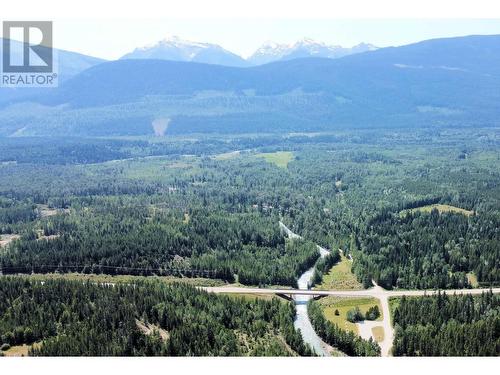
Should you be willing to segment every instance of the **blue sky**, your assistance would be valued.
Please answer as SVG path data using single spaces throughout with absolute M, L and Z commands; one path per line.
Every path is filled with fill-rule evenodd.
M 432 38 L 460 36 L 474 34 L 500 34 L 500 19 L 486 19 L 480 20 L 464 19 L 305 19 L 153 19 L 131 20 L 120 19 L 72 20 L 54 20 L 54 35 L 56 47 L 83 53 L 108 59 L 115 59 L 139 46 L 155 42 L 168 35 L 177 35 L 188 40 L 216 43 L 227 49 L 244 56 L 249 55 L 265 41 L 270 40 L 282 43 L 292 43 L 299 39 L 306 37 L 327 43 L 351 46 L 361 42 L 368 42 L 381 47 L 402 45 Z

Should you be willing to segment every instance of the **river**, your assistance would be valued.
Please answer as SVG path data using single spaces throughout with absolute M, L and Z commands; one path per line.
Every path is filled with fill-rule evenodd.
M 311 346 L 318 355 L 323 356 L 329 356 L 326 345 L 316 333 L 313 328 L 307 312 L 307 305 L 312 296 L 302 295 L 296 295 L 294 298 L 296 309 L 296 315 L 294 323 L 295 329 L 300 330 L 303 340 Z M 298 288 L 302 290 L 308 290 L 313 276 L 315 267 L 314 266 L 302 274 L 298 280 Z M 298 239 L 303 238 L 289 229 L 284 223 L 280 221 L 279 224 L 281 230 L 285 232 L 289 239 Z M 318 245 L 317 246 L 321 258 L 322 258 L 329 254 L 329 251 Z
M 304 342 L 308 343 L 315 351 L 319 356 L 329 356 L 328 352 L 325 348 L 326 345 L 316 333 L 313 328 L 307 312 L 307 305 L 312 296 L 302 295 L 295 296 L 296 314 L 294 325 L 297 330 L 300 329 Z M 308 290 L 314 273 L 314 266 L 302 274 L 298 280 L 298 287 L 302 290 Z M 323 257 L 330 253 L 325 249 L 318 246 L 322 258 Z

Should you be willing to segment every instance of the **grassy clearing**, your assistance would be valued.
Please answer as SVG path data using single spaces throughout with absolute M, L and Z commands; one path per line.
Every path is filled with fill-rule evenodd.
M 294 156 L 292 152 L 284 151 L 279 151 L 281 152 L 267 153 L 262 153 L 255 155 L 258 157 L 264 158 L 267 162 L 272 163 L 281 168 L 287 168 L 289 162 L 293 160 Z
M 323 290 L 329 290 L 333 289 L 340 290 L 359 290 L 363 289 L 362 283 L 358 282 L 351 270 L 352 262 L 343 255 L 341 255 L 341 261 L 331 268 L 331 269 L 327 274 L 323 276 L 323 282 L 315 287 L 314 289 Z
M 164 181 L 166 178 L 181 174 L 185 176 L 190 176 L 196 174 L 199 170 L 199 159 L 191 156 L 184 156 L 179 159 L 174 159 L 166 157 L 149 157 L 137 159 L 128 159 L 115 162 L 107 162 L 92 166 L 98 171 L 95 173 L 100 173 L 107 168 L 111 167 L 115 169 L 117 164 L 121 168 L 122 178 L 135 179 L 146 181 Z
M 399 306 L 401 297 L 390 297 L 389 300 L 389 307 L 391 318 L 391 322 L 393 326 L 394 324 L 394 312 Z
M 233 152 L 229 152 L 220 154 L 214 156 L 213 159 L 221 161 L 223 160 L 227 160 L 238 157 L 240 155 L 240 151 L 231 151 Z
M 33 347 L 37 347 L 41 345 L 41 341 L 40 343 L 35 343 L 31 345 L 23 344 L 24 345 L 13 346 L 6 351 L 3 351 L 2 354 L 7 357 L 17 357 L 28 356 L 28 354 L 29 350 Z
M 466 274 L 468 281 L 471 285 L 471 286 L 475 288 L 479 287 L 479 285 L 477 277 L 473 272 L 470 272 Z
M 384 339 L 384 330 L 382 326 L 376 326 L 378 327 L 373 327 L 372 330 L 373 336 L 377 342 L 382 342 Z
M 5 247 L 10 243 L 15 240 L 20 238 L 20 235 L 12 234 L 8 234 L 10 235 L 0 235 L 0 248 L 3 247 Z
M 277 298 L 281 301 L 285 302 L 289 302 L 281 298 L 274 296 L 276 295 L 266 294 L 254 294 L 250 293 L 246 294 L 233 294 L 229 293 L 225 295 L 227 295 L 235 299 L 242 299 L 250 301 L 253 301 L 257 299 L 268 300 L 272 300 L 273 298 Z
M 176 283 L 174 282 L 185 283 L 194 286 L 200 286 L 213 287 L 227 285 L 224 281 L 218 279 L 198 278 L 184 278 L 169 276 L 150 276 L 146 277 L 142 276 L 122 275 L 89 274 L 73 273 L 61 274 L 55 273 L 51 273 L 49 274 L 20 275 L 20 277 L 27 277 L 36 280 L 61 279 L 70 280 L 81 280 L 99 283 L 132 283 L 145 280 L 159 280 L 166 283 Z
M 347 312 L 355 307 L 359 307 L 362 313 L 365 314 L 370 307 L 378 305 L 381 315 L 376 321 L 381 321 L 383 318 L 382 311 L 380 303 L 378 299 L 369 297 L 357 298 L 349 298 L 329 296 L 324 298 L 323 298 L 318 301 L 326 318 L 327 319 L 341 328 L 358 334 L 359 333 L 355 323 L 347 322 Z M 339 315 L 335 315 L 336 310 L 338 310 Z
M 448 212 L 465 215 L 466 216 L 470 216 L 474 214 L 474 211 L 467 210 L 457 207 L 449 205 L 443 204 L 431 204 L 433 205 L 428 205 L 411 209 L 401 211 L 401 214 L 404 215 L 418 211 L 426 213 L 430 213 L 432 210 L 437 209 L 439 213 L 448 213 Z

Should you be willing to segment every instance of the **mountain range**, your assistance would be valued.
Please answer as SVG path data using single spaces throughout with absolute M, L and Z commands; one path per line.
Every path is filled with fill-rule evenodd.
M 184 40 L 176 36 L 171 36 L 162 40 L 157 43 L 138 48 L 131 52 L 125 55 L 120 59 L 158 59 L 176 61 L 196 62 L 221 65 L 234 66 L 241 67 L 250 65 L 241 57 L 215 44 L 207 43 L 195 42 Z
M 361 43 L 351 48 L 347 48 L 336 45 L 329 45 L 306 38 L 299 41 L 294 44 L 280 44 L 272 42 L 267 42 L 252 54 L 247 60 L 253 65 L 259 65 L 282 60 L 290 60 L 296 58 L 314 57 L 337 58 L 353 54 L 376 50 L 378 48 L 370 44 Z
M 288 60 L 296 58 L 313 57 L 338 58 L 352 54 L 375 50 L 377 47 L 363 42 L 351 48 L 346 48 L 334 45 L 330 45 L 305 38 L 293 44 L 282 44 L 267 42 L 253 53 L 249 58 L 245 59 L 215 44 L 188 41 L 176 36 L 170 36 L 156 43 L 142 47 L 124 55 L 120 59 L 158 59 L 175 61 L 196 62 L 229 66 L 238 67 L 255 66 L 277 61 Z
M 101 63 L 86 70 L 61 84 L 59 88 L 6 103 L 0 111 L 0 135 L 139 135 L 155 134 L 151 123 L 160 120 L 168 127 L 166 134 L 197 132 L 278 132 L 331 130 L 348 127 L 424 127 L 489 125 L 500 126 L 500 35 L 435 39 L 399 47 L 384 48 L 337 58 L 298 58 L 245 68 L 192 62 L 168 61 L 156 59 L 126 59 Z

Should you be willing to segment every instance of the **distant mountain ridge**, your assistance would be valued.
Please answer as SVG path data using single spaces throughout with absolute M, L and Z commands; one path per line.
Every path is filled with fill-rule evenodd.
M 500 34 L 429 40 L 400 47 L 393 47 L 331 59 L 327 58 L 300 58 L 280 61 L 258 66 L 241 68 L 190 62 L 169 61 L 154 59 L 129 59 L 102 63 L 84 71 L 54 90 L 48 90 L 30 98 L 29 103 L 20 102 L 0 111 L 0 135 L 103 135 L 154 134 L 152 123 L 158 120 L 169 125 L 165 133 L 214 132 L 263 132 L 322 131 L 349 127 L 421 127 L 483 125 L 500 126 Z
M 267 42 L 251 55 L 247 60 L 254 65 L 259 65 L 282 60 L 288 60 L 296 58 L 316 57 L 333 58 L 331 59 L 347 56 L 353 54 L 377 50 L 379 48 L 369 43 L 361 43 L 351 48 L 348 48 L 336 45 L 328 45 L 324 43 L 305 38 L 291 45 Z
M 177 36 L 170 36 L 156 43 L 138 48 L 120 58 L 123 59 L 156 59 L 178 61 L 206 63 L 211 64 L 242 67 L 250 65 L 243 58 L 215 44 L 207 43 L 195 42 L 184 40 Z
M 59 79 L 60 80 L 66 80 L 91 67 L 106 61 L 103 59 L 74 52 L 59 49 L 55 49 L 56 51 Z M 0 38 L 0 56 L 3 56 L 3 38 Z M 24 43 L 15 40 L 11 40 L 10 43 L 21 45 Z M 14 48 L 10 51 L 22 51 L 22 48 Z
M 169 36 L 159 42 L 141 47 L 121 57 L 121 59 L 156 59 L 189 62 L 195 62 L 238 67 L 254 66 L 282 60 L 288 60 L 296 58 L 315 57 L 336 58 L 358 53 L 376 50 L 375 46 L 366 43 L 362 43 L 350 48 L 333 45 L 329 45 L 306 38 L 290 45 L 271 42 L 267 42 L 257 50 L 247 60 L 216 44 L 190 41 L 176 36 Z
M 61 84 L 85 70 L 102 63 L 106 61 L 106 60 L 74 52 L 59 49 L 55 49 L 57 58 L 57 71 L 59 84 Z M 18 100 L 29 97 L 38 93 L 42 90 L 41 93 L 45 92 L 46 89 L 29 88 L 6 88 L 0 86 L 0 105 L 13 100 Z M 10 43 L 19 45 L 13 48 L 11 53 L 17 53 L 23 49 L 18 46 L 24 44 L 23 43 L 15 40 L 11 40 Z M 3 38 L 0 38 L 0 59 L 3 55 Z M 16 58 L 13 60 L 21 60 L 20 58 Z

